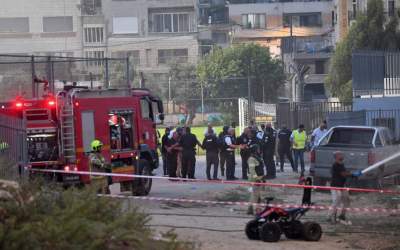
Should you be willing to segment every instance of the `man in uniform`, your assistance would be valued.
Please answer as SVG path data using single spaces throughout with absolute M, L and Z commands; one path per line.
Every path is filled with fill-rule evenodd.
M 225 174 L 225 166 L 226 160 L 225 156 L 226 156 L 224 140 L 225 137 L 228 133 L 229 126 L 224 126 L 222 131 L 218 136 L 218 140 L 220 148 L 219 156 L 220 162 L 221 176 L 224 176 Z
M 264 171 L 263 170 L 264 166 L 263 161 L 261 156 L 261 152 L 258 144 L 254 144 L 249 147 L 250 155 L 248 159 L 249 173 L 250 178 L 248 179 L 252 182 L 262 182 L 263 180 Z M 255 185 L 251 187 L 251 192 L 250 203 L 252 203 L 248 208 L 248 214 L 252 214 L 254 213 L 252 204 L 259 203 L 260 203 L 261 197 L 261 191 L 263 190 L 263 186 L 259 186 Z
M 276 168 L 274 159 L 276 140 L 276 132 L 272 127 L 271 123 L 267 123 L 266 126 L 262 142 L 263 156 L 264 164 L 266 165 L 267 177 L 268 179 L 272 179 L 276 178 Z
M 248 172 L 248 166 L 247 161 L 250 156 L 249 148 L 245 147 L 240 150 L 240 154 L 242 163 L 242 179 L 247 180 L 248 178 L 247 174 Z M 243 132 L 239 137 L 238 140 L 238 144 L 245 145 L 249 145 L 251 135 L 251 131 L 250 127 L 246 127 Z
M 111 172 L 110 165 L 105 163 L 105 159 L 101 153 L 103 144 L 100 140 L 95 139 L 91 143 L 91 147 L 92 151 L 89 155 L 89 171 L 92 172 L 99 172 L 103 173 L 107 172 Z M 101 193 L 109 193 L 109 189 L 108 186 L 110 182 L 111 184 L 111 178 L 112 177 L 108 178 L 105 176 L 91 175 L 91 183 L 95 185 L 98 185 L 99 191 Z
M 206 151 L 206 171 L 207 179 L 211 181 L 211 175 L 210 173 L 211 169 L 211 165 L 213 165 L 213 180 L 218 180 L 218 166 L 219 162 L 218 153 L 219 149 L 218 140 L 217 136 L 215 134 L 213 129 L 209 127 L 204 139 L 202 143 L 202 149 L 203 147 Z
M 293 170 L 294 171 L 295 170 L 293 160 L 291 149 L 291 145 L 290 138 L 292 131 L 285 126 L 287 125 L 283 125 L 281 130 L 279 130 L 278 135 L 279 142 L 278 143 L 278 151 L 280 162 L 280 168 L 281 172 L 284 172 L 284 168 L 285 156 L 287 157 L 290 163 Z
M 234 144 L 234 139 L 235 129 L 233 128 L 229 128 L 228 130 L 228 134 L 224 136 L 224 146 L 225 148 L 224 153 L 226 161 L 226 179 L 229 180 L 238 180 L 235 176 L 235 149 L 238 148 L 243 148 L 243 146 Z
M 291 135 L 290 139 L 291 139 L 294 156 L 294 171 L 297 172 L 298 170 L 298 162 L 300 159 L 301 171 L 301 177 L 305 176 L 304 175 L 305 168 L 304 159 L 304 154 L 306 145 L 307 137 L 306 133 L 304 129 L 304 125 L 300 124 L 297 130 L 294 130 Z
M 171 128 L 167 127 L 165 128 L 165 132 L 161 139 L 161 150 L 163 165 L 163 175 L 166 176 L 168 175 L 167 156 L 167 153 L 166 146 L 168 143 L 169 138 L 168 137 L 170 133 L 170 129 Z
M 185 132 L 182 136 L 179 142 L 182 148 L 182 177 L 184 178 L 195 179 L 195 169 L 196 157 L 195 159 L 196 151 L 196 145 L 199 145 L 201 148 L 201 145 L 197 138 L 191 131 L 190 127 L 186 127 Z

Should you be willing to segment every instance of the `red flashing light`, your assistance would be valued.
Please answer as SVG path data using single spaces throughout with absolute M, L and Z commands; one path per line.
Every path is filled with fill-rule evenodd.
M 78 107 L 79 107 L 79 102 L 75 102 L 75 106 Z
M 23 103 L 22 102 L 18 102 L 14 105 L 18 108 L 22 108 L 23 107 Z
M 65 166 L 64 169 L 64 171 L 70 171 L 70 167 L 69 166 Z
M 51 106 L 55 106 L 55 101 L 54 100 L 50 100 L 49 102 L 48 100 L 48 105 Z

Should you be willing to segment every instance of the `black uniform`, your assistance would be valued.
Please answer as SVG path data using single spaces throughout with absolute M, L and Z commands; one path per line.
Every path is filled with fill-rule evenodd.
M 224 148 L 225 146 L 224 154 L 226 161 L 226 179 L 229 180 L 234 180 L 236 179 L 235 174 L 235 150 L 229 146 L 226 142 L 226 140 L 230 140 L 233 145 L 234 143 L 234 137 L 230 135 L 225 135 L 224 138 Z
M 290 138 L 292 131 L 286 128 L 284 128 L 279 131 L 278 135 L 279 141 L 278 148 L 278 152 L 280 160 L 280 167 L 281 171 L 283 171 L 285 156 L 287 157 L 290 163 L 293 170 L 294 170 L 294 164 L 291 150 L 290 149 L 291 145 Z
M 274 129 L 270 128 L 266 128 L 262 141 L 263 157 L 264 162 L 266 166 L 267 176 L 267 178 L 275 178 L 276 176 L 276 170 L 274 158 L 275 149 L 276 137 L 276 132 Z
M 242 149 L 241 148 L 240 153 L 242 164 L 242 178 L 244 179 L 248 179 L 248 175 L 247 177 L 248 171 L 248 158 L 250 157 L 250 153 L 249 149 Z M 242 133 L 240 137 L 238 139 L 237 143 L 242 145 L 243 144 L 249 145 L 250 140 L 246 134 Z
M 169 143 L 166 141 L 170 140 L 168 139 L 168 135 L 167 133 L 163 135 L 161 139 L 161 152 L 163 164 L 163 173 L 164 175 L 168 175 L 168 171 L 167 156 L 167 152 L 165 146 L 165 145 Z
M 222 131 L 218 136 L 218 143 L 220 148 L 219 149 L 219 160 L 221 172 L 221 176 L 223 176 L 225 175 L 225 171 L 226 155 L 224 143 L 224 139 L 226 134 L 226 132 Z
M 218 177 L 218 172 L 219 156 L 218 158 L 219 148 L 218 139 L 216 135 L 214 134 L 207 134 L 204 139 L 202 143 L 202 147 L 206 150 L 206 170 L 207 178 L 211 180 L 210 169 L 211 171 L 211 166 L 212 164 L 214 168 L 213 171 L 213 179 L 217 179 Z
M 195 159 L 196 150 L 195 148 L 198 143 L 199 145 L 197 138 L 194 134 L 190 133 L 187 133 L 182 136 L 180 141 L 180 145 L 181 145 L 183 149 L 182 154 L 182 177 L 184 178 L 188 177 L 189 178 L 194 179 L 196 158 Z
M 176 173 L 177 169 L 177 159 L 178 151 L 176 150 L 172 150 L 169 152 L 167 152 L 167 159 L 168 173 L 170 177 L 177 177 Z M 176 144 L 178 142 L 174 139 L 173 138 L 166 140 L 165 145 L 165 146 L 169 147 Z

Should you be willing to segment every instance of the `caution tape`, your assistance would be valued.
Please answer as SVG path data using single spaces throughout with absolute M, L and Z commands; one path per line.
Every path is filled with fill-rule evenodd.
M 36 172 L 54 173 L 71 174 L 80 175 L 103 176 L 131 178 L 158 179 L 174 181 L 185 183 L 188 182 L 200 183 L 225 184 L 237 185 L 254 186 L 265 186 L 281 188 L 296 188 L 322 190 L 331 191 L 329 190 L 346 191 L 357 192 L 370 193 L 374 193 L 389 194 L 400 195 L 400 191 L 395 190 L 381 189 L 352 188 L 344 187 L 317 186 L 313 185 L 311 186 L 307 185 L 295 184 L 289 184 L 266 182 L 251 182 L 245 181 L 223 180 L 190 179 L 175 177 L 152 176 L 146 175 L 127 174 L 115 173 L 94 172 L 84 171 L 77 171 L 69 170 L 71 171 L 48 169 L 43 169 L 33 168 L 29 171 Z
M 241 202 L 229 201 L 218 201 L 204 200 L 194 199 L 172 198 L 159 197 L 139 196 L 113 195 L 103 194 L 98 194 L 98 196 L 103 197 L 126 199 L 142 200 L 146 201 L 167 202 L 192 203 L 211 205 L 227 205 L 231 206 L 235 205 L 240 206 L 249 206 L 251 205 L 255 207 L 264 205 L 261 203 Z M 318 211 L 327 210 L 333 210 L 334 208 L 333 206 L 315 205 L 307 205 L 270 203 L 269 206 L 274 207 L 286 209 L 295 208 L 306 208 Z M 357 208 L 349 207 L 344 209 L 349 212 L 364 213 L 384 213 L 395 214 L 400 213 L 400 209 L 374 208 L 370 208 L 366 207 L 362 208 Z

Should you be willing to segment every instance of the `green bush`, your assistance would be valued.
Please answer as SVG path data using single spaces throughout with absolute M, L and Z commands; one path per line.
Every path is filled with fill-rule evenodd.
M 120 249 L 191 249 L 191 244 L 178 242 L 175 235 L 170 233 L 161 240 L 156 240 L 153 232 L 145 224 L 151 219 L 137 208 L 123 209 L 122 201 L 104 197 L 98 197 L 93 188 L 80 190 L 72 189 L 64 190 L 53 187 L 25 184 L 18 186 L 0 181 L 0 249 L 17 250 L 26 249 Z

